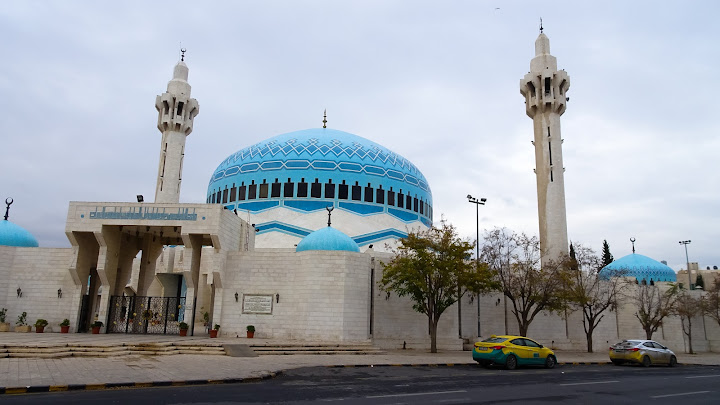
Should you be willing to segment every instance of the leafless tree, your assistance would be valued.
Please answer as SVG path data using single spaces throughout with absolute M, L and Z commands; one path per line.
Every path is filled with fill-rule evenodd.
M 482 251 L 482 258 L 499 282 L 500 289 L 512 304 L 512 313 L 516 318 L 520 334 L 526 336 L 530 325 L 538 314 L 543 311 L 558 311 L 563 308 L 563 301 L 558 291 L 563 267 L 561 262 L 548 260 L 541 266 L 540 259 L 541 255 L 538 239 L 524 234 L 517 234 L 504 228 L 497 228 L 485 233 Z
M 678 295 L 672 314 L 680 317 L 683 332 L 688 339 L 688 353 L 693 355 L 692 340 L 692 319 L 702 313 L 702 306 L 701 297 L 693 297 L 691 292 L 685 290 L 681 290 Z
M 651 339 L 654 332 L 661 326 L 664 319 L 673 313 L 678 294 L 678 289 L 677 285 L 673 284 L 667 289 L 663 291 L 656 285 L 641 285 L 637 286 L 636 293 L 634 299 L 637 309 L 635 316 L 640 322 L 644 331 L 646 332 L 646 338 Z
M 720 325 L 720 283 L 720 279 L 716 279 L 712 286 L 706 293 L 703 297 L 702 302 L 702 309 L 704 314 L 713 319 Z

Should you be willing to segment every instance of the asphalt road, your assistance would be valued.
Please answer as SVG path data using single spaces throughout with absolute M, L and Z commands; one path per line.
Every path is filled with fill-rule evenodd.
M 320 367 L 290 370 L 274 379 L 252 383 L 182 387 L 173 387 L 11 395 L 0 396 L 0 404 L 38 404 L 42 403 L 65 404 L 184 404 L 229 403 L 255 404 L 278 403 L 301 404 L 309 403 L 366 404 L 577 404 L 678 404 L 720 404 L 720 367 L 710 366 L 650 367 L 598 365 L 559 366 L 551 370 L 532 368 L 509 371 L 498 368 L 486 369 L 473 365 L 447 367 L 391 367 L 334 368 Z

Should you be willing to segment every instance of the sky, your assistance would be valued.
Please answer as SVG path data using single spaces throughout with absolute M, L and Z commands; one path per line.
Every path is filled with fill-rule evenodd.
M 616 259 L 631 253 L 630 238 L 636 238 L 636 252 L 668 263 L 675 271 L 685 267 L 685 249 L 677 242 L 689 239 L 688 258 L 702 268 L 720 266 L 720 125 L 718 118 L 720 3 L 713 1 L 606 1 L 598 2 L 358 0 L 231 1 L 132 1 L 114 2 L 6 0 L 0 10 L 0 199 L 14 198 L 9 219 L 34 234 L 42 247 L 69 247 L 64 229 L 69 201 L 135 201 L 137 193 L 152 201 L 156 182 L 161 135 L 156 126 L 155 96 L 164 92 L 181 49 L 185 48 L 192 94 L 201 105 L 192 133 L 187 139 L 181 202 L 204 203 L 210 175 L 222 160 L 238 150 L 278 134 L 321 126 L 323 110 L 327 109 L 329 127 L 365 137 L 411 160 L 423 173 L 431 186 L 436 224 L 443 218 L 456 227 L 462 237 L 475 240 L 476 208 L 465 196 L 488 198 L 479 211 L 479 233 L 499 226 L 537 236 L 538 224 L 532 121 L 526 114 L 518 82 L 528 71 L 541 18 L 559 67 L 571 75 L 570 100 L 561 121 L 569 239 L 600 251 L 606 239 Z

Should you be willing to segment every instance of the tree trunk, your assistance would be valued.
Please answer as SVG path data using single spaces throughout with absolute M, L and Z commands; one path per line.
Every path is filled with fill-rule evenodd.
M 530 325 L 525 322 L 521 322 L 523 323 L 519 323 L 519 332 L 520 336 L 527 336 L 527 333 L 529 326 Z
M 692 322 L 690 317 L 688 317 L 688 334 L 687 332 L 688 340 L 688 344 L 689 354 L 694 354 L 692 346 Z
M 586 334 L 587 344 L 587 352 L 589 353 L 593 353 L 593 335 L 592 331 L 591 331 Z
M 649 328 L 647 329 L 645 329 L 646 334 L 646 338 L 647 340 L 651 340 L 652 338 L 653 331 Z
M 431 353 L 437 353 L 437 321 L 432 319 L 430 319 L 430 327 L 431 349 Z

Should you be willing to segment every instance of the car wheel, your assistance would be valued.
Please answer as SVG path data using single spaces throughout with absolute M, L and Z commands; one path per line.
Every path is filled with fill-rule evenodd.
M 510 370 L 514 370 L 517 366 L 517 358 L 513 355 L 509 355 L 506 360 L 505 367 L 506 369 Z
M 642 366 L 645 367 L 649 367 L 651 364 L 651 360 L 649 356 L 645 355 L 642 360 Z
M 548 355 L 546 358 L 544 366 L 545 368 L 550 369 L 554 368 L 556 364 L 556 358 L 552 355 Z
M 623 364 L 623 362 L 618 360 L 611 360 L 614 365 L 619 366 Z
M 669 363 L 669 367 L 673 367 L 677 365 L 677 360 L 675 356 L 671 356 Z

